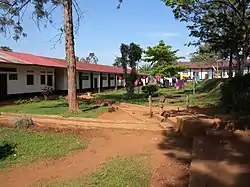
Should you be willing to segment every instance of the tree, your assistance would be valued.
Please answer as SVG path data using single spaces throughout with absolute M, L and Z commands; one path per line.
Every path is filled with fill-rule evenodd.
M 117 57 L 117 55 L 114 60 L 114 63 L 111 65 L 118 67 L 122 67 L 121 57 Z
M 219 60 L 219 58 L 218 54 L 213 51 L 208 43 L 207 43 L 200 45 L 197 51 L 191 54 L 191 56 L 190 61 L 195 62 L 200 62 L 213 64 L 214 63 L 218 60 Z
M 158 45 L 152 47 L 148 47 L 143 51 L 144 55 L 143 60 L 150 63 L 150 66 L 155 67 L 164 64 L 171 64 L 172 62 L 176 62 L 176 61 L 181 58 L 176 55 L 176 52 L 177 54 L 178 50 L 172 50 L 172 46 L 168 45 L 167 46 L 163 40 L 161 40 Z
M 142 65 L 139 69 L 139 72 L 146 73 L 150 73 L 148 74 L 152 73 L 152 67 L 150 65 L 146 64 Z
M 122 43 L 120 47 L 121 55 L 121 60 L 122 66 L 124 73 L 124 77 L 126 85 L 127 94 L 130 95 L 134 93 L 134 82 L 136 81 L 137 77 L 136 66 L 137 64 L 140 60 L 142 56 L 142 50 L 139 45 L 138 45 L 134 43 L 130 43 L 129 45 L 123 44 Z M 131 69 L 129 76 L 128 74 L 128 65 Z
M 77 61 L 82 62 L 88 63 L 97 64 L 98 60 L 99 60 L 94 53 L 88 53 L 90 54 L 86 57 L 79 58 L 79 56 Z
M 160 65 L 153 69 L 153 71 L 154 75 L 158 75 L 166 77 L 172 77 L 177 76 L 178 72 L 184 71 L 188 68 L 185 66 L 183 66 L 175 64 L 163 64 L 161 65 Z
M 18 40 L 21 36 L 26 37 L 27 35 L 24 31 L 22 26 L 24 21 L 23 16 L 26 12 L 28 6 L 33 8 L 32 15 L 38 27 L 42 24 L 46 25 L 49 24 L 53 24 L 52 14 L 56 7 L 61 6 L 63 7 L 64 17 L 64 28 L 59 28 L 60 34 L 59 32 L 59 36 L 65 35 L 65 48 L 67 65 L 68 77 L 68 96 L 69 110 L 75 112 L 79 110 L 77 99 L 76 90 L 76 62 L 74 46 L 73 7 L 74 7 L 79 22 L 80 18 L 81 12 L 77 3 L 76 0 L 28 0 L 26 1 L 22 0 L 10 1 L 4 0 L 6 1 L 0 1 L 0 32 L 6 36 L 10 31 L 13 35 L 13 39 Z
M 190 35 L 199 39 L 196 44 L 201 42 L 210 44 L 213 50 L 217 50 L 223 54 L 224 58 L 229 58 L 230 60 L 229 67 L 232 68 L 232 59 L 235 58 L 237 62 L 237 71 L 242 74 L 242 68 L 246 62 L 247 58 L 249 55 L 249 36 L 250 30 L 249 23 L 250 19 L 249 14 L 249 9 L 250 1 L 248 0 L 241 1 L 233 0 L 189 0 L 185 1 L 179 0 L 163 0 L 167 6 L 173 7 L 173 12 L 176 18 L 180 20 L 188 23 L 188 27 L 187 27 L 190 31 Z
M 97 64 L 98 60 L 97 55 L 96 57 L 95 53 L 91 52 L 93 53 L 89 53 L 88 57 L 86 57 L 86 62 L 94 64 Z
M 6 51 L 13 52 L 13 51 L 10 47 L 6 46 L 0 46 L 0 50 Z

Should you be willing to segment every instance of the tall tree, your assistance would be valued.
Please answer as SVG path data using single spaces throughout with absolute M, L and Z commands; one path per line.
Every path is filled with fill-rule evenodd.
M 65 48 L 67 65 L 68 77 L 68 96 L 69 110 L 76 112 L 79 110 L 78 105 L 76 91 L 76 62 L 74 46 L 74 37 L 73 14 L 73 3 L 77 16 L 81 15 L 79 7 L 76 0 L 21 0 L 2 0 L 0 3 L 0 33 L 5 35 L 9 33 L 9 30 L 11 30 L 13 35 L 13 39 L 18 40 L 22 35 L 23 37 L 27 36 L 23 29 L 23 21 L 24 23 L 23 15 L 28 13 L 29 11 L 26 12 L 27 7 L 33 8 L 32 15 L 38 27 L 41 23 L 47 25 L 46 23 L 53 24 L 52 14 L 56 7 L 61 6 L 63 7 L 64 17 L 64 28 L 58 28 L 61 32 L 60 37 L 64 32 L 65 38 Z M 81 19 L 79 16 L 77 20 Z
M 77 89 L 76 80 L 76 62 L 74 44 L 74 38 L 73 21 L 73 17 L 72 0 L 64 0 L 64 22 L 65 42 L 65 46 L 66 56 L 68 75 L 68 96 L 69 110 L 73 112 L 77 112 L 79 111 L 79 107 L 78 105 L 76 87 Z
M 150 63 L 150 66 L 158 66 L 164 64 L 171 64 L 172 62 L 176 62 L 176 61 L 181 58 L 179 57 L 175 54 L 179 51 L 177 50 L 173 50 L 171 45 L 166 45 L 164 41 L 162 40 L 158 42 L 160 43 L 159 44 L 152 47 L 148 47 L 142 52 L 144 53 L 143 60 Z
M 196 52 L 192 53 L 191 54 L 190 61 L 195 62 L 200 62 L 213 64 L 214 63 L 218 60 L 219 60 L 219 57 L 217 53 L 213 51 L 208 43 L 204 43 L 206 44 L 201 44 L 197 50 Z
M 208 42 L 214 50 L 222 51 L 223 54 L 228 56 L 230 60 L 230 69 L 232 65 L 232 59 L 234 58 L 237 60 L 238 68 L 237 67 L 238 72 L 242 73 L 242 69 L 249 55 L 249 36 L 250 30 L 249 23 L 250 19 L 249 14 L 250 1 L 248 0 L 241 1 L 233 0 L 188 0 L 184 1 L 180 0 L 163 0 L 167 6 L 173 7 L 173 12 L 176 18 L 180 20 L 188 23 L 188 28 L 190 31 L 190 35 L 199 38 L 197 43 L 204 42 Z
M 150 65 L 146 64 L 145 64 L 141 66 L 140 65 L 139 72 L 146 73 L 150 73 L 148 74 L 152 73 L 152 69 L 153 69 Z
M 10 47 L 6 46 L 0 46 L 0 50 L 6 51 L 13 52 L 13 51 Z
M 120 61 L 122 61 L 121 58 L 122 57 L 118 57 L 116 56 L 114 60 L 114 63 L 111 65 L 118 67 L 122 67 L 122 62 Z
M 137 78 L 136 66 L 139 61 L 141 60 L 142 54 L 142 50 L 139 45 L 138 45 L 134 43 L 130 43 L 129 45 L 123 44 L 122 43 L 120 48 L 121 54 L 121 60 L 122 66 L 124 73 L 124 77 L 126 84 L 126 89 L 128 94 L 130 95 L 134 93 L 134 83 Z M 131 69 L 129 76 L 128 74 L 128 67 L 132 68 Z

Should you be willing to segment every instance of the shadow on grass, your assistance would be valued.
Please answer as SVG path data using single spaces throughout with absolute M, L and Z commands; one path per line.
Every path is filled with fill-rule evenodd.
M 80 111 L 82 112 L 85 112 L 93 110 L 99 108 L 101 106 L 93 106 L 85 109 L 81 109 L 80 107 Z
M 129 97 L 128 97 L 126 93 L 124 94 L 113 94 L 109 93 L 111 94 L 107 94 L 99 95 L 98 97 L 99 99 L 110 100 L 121 102 L 134 103 L 141 103 L 148 102 L 148 100 L 145 94 L 141 93 L 138 94 L 136 93 Z
M 7 141 L 4 141 L 0 142 L 0 160 L 4 160 L 5 159 L 9 156 L 13 154 L 15 154 L 15 149 L 16 145 L 8 142 Z
M 215 134 L 208 136 L 198 137 L 192 138 L 184 137 L 177 133 L 172 129 L 163 133 L 164 139 L 158 145 L 160 149 L 165 151 L 165 156 L 188 166 L 192 160 L 199 165 L 192 168 L 191 173 L 196 183 L 196 186 L 221 187 L 231 187 L 235 186 L 248 187 L 250 186 L 250 149 L 249 151 L 250 143 L 250 136 L 246 134 L 235 134 L 231 136 L 226 136 L 222 134 Z M 167 187 L 178 186 L 188 186 L 189 176 L 184 172 L 182 176 L 173 184 L 168 181 L 163 185 Z M 190 153 L 193 149 L 193 154 Z

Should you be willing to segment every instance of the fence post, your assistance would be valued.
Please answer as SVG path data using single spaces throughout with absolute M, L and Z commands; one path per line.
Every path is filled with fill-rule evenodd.
M 186 103 L 187 109 L 189 109 L 190 101 L 190 95 L 188 93 L 186 96 Z
M 152 110 L 152 96 L 150 94 L 148 98 L 149 102 L 149 115 L 151 119 L 153 115 Z

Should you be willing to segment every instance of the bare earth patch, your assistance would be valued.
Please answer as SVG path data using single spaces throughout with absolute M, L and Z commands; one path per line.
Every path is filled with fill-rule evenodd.
M 110 159 L 116 156 L 123 156 L 146 155 L 151 159 L 152 171 L 151 186 L 159 187 L 172 186 L 184 186 L 187 184 L 189 171 L 189 161 L 185 162 L 172 157 L 172 155 L 177 155 L 181 158 L 183 158 L 190 154 L 191 144 L 187 144 L 187 140 L 184 140 L 185 151 L 181 151 L 173 148 L 178 139 L 178 137 L 171 139 L 166 138 L 166 134 L 161 132 L 126 130 L 112 130 L 108 129 L 98 130 L 89 130 L 57 129 L 41 127 L 36 127 L 35 131 L 52 131 L 57 133 L 63 131 L 76 133 L 89 142 L 88 147 L 84 150 L 66 157 L 51 161 L 41 161 L 37 163 L 0 170 L 0 186 L 9 187 L 19 187 L 32 185 L 40 181 L 45 180 L 53 181 L 56 180 L 66 180 L 92 172 L 101 167 Z

